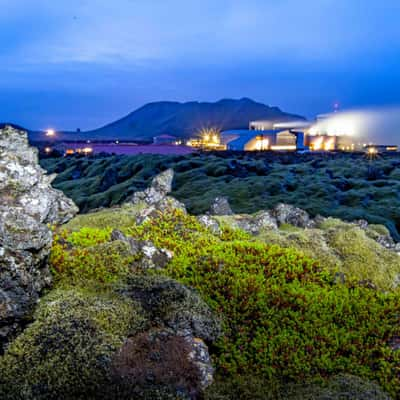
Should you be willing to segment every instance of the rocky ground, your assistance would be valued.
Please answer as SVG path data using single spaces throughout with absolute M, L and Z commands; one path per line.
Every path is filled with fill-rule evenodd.
M 400 249 L 385 227 L 358 220 L 351 223 L 319 216 L 312 218 L 304 210 L 285 204 L 253 214 L 234 214 L 226 197 L 217 196 L 208 213 L 194 217 L 188 214 L 184 205 L 169 195 L 175 174 L 169 168 L 155 178 L 147 189 L 133 194 L 123 205 L 73 217 L 77 210 L 72 202 L 50 186 L 51 180 L 38 166 L 36 151 L 29 147 L 23 132 L 7 128 L 0 132 L 0 331 L 4 353 L 0 358 L 0 394 L 2 399 L 245 399 L 382 399 L 399 398 L 398 379 L 400 327 L 398 321 L 400 303 L 397 288 L 400 281 Z

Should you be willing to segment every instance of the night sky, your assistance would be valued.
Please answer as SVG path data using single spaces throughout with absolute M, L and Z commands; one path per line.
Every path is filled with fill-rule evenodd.
M 58 129 L 95 128 L 125 115 L 146 102 L 164 100 L 191 101 L 214 101 L 219 99 L 248 97 L 311 118 L 318 113 L 330 111 L 334 102 L 339 102 L 344 109 L 378 105 L 400 105 L 400 0 L 390 0 L 122 0 L 0 0 L 0 122 L 13 122 L 32 129 L 52 127 Z

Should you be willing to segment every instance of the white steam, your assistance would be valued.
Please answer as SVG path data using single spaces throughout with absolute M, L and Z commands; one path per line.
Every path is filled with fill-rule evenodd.
M 365 143 L 370 143 L 388 145 L 400 145 L 400 106 L 398 107 L 392 107 L 375 109 L 361 110 L 356 110 L 336 113 L 330 115 L 313 125 L 310 130 L 310 134 L 323 133 L 330 135 L 346 135 L 351 136 L 360 142 Z

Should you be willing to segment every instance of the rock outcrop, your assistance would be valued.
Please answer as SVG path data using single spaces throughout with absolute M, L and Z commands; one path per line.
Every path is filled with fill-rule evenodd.
M 213 215 L 223 216 L 228 215 L 232 215 L 234 214 L 229 203 L 228 199 L 226 197 L 220 196 L 222 197 L 216 197 L 213 202 L 210 209 L 210 214 Z
M 173 255 L 171 252 L 165 249 L 160 249 L 155 246 L 153 242 L 147 241 L 138 240 L 132 237 L 128 237 L 124 235 L 121 231 L 114 230 L 111 235 L 111 240 L 123 242 L 127 244 L 133 256 L 140 255 L 141 257 L 134 263 L 133 268 L 141 270 L 161 269 L 165 267 L 168 262 L 172 259 Z
M 295 207 L 291 205 L 281 203 L 276 206 L 272 212 L 273 216 L 277 219 L 279 225 L 288 224 L 297 227 L 303 228 L 312 227 L 311 220 L 309 214 L 305 211 L 299 208 Z
M 139 206 L 143 206 L 141 211 L 137 217 L 137 222 L 141 223 L 154 216 L 158 212 L 163 212 L 172 209 L 179 209 L 186 212 L 185 205 L 174 198 L 168 195 L 172 190 L 172 184 L 174 176 L 174 172 L 171 168 L 154 177 L 150 185 L 146 190 L 139 192 L 135 192 L 132 198 L 127 202 Z
M 51 225 L 64 223 L 74 216 L 78 210 L 72 201 L 65 197 L 62 192 L 51 188 L 51 183 L 55 176 L 48 176 L 38 163 L 38 157 L 37 150 L 29 146 L 26 133 L 10 127 L 6 127 L 0 131 L 0 353 L 12 336 L 17 332 L 36 303 L 43 288 L 49 284 L 51 280 L 50 274 L 46 264 L 46 259 L 49 253 L 52 241 Z

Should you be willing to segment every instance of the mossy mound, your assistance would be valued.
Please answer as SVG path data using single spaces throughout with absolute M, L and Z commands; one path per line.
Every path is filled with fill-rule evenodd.
M 89 228 L 104 229 L 108 227 L 113 227 L 116 229 L 123 230 L 135 224 L 136 218 L 144 206 L 140 204 L 135 205 L 127 204 L 119 207 L 101 210 L 87 214 L 82 214 L 77 216 L 63 227 L 70 231 L 78 231 L 83 228 Z
M 122 344 L 127 334 L 139 331 L 144 321 L 140 305 L 126 298 L 70 288 L 66 290 L 58 289 L 43 298 L 35 314 L 35 320 L 9 347 L 4 357 L 0 359 L 0 393 L 2 399 L 81 399 L 95 397 L 107 383 L 107 376 L 112 356 Z
M 365 230 L 355 225 L 332 218 L 328 218 L 315 229 L 302 229 L 284 226 L 277 230 L 265 230 L 259 234 L 257 238 L 267 243 L 279 245 L 286 248 L 295 248 L 316 260 L 322 265 L 333 272 L 342 272 L 350 279 L 355 279 L 359 281 L 370 282 L 380 289 L 387 290 L 396 288 L 398 279 L 400 275 L 400 256 L 395 252 L 387 249 L 378 243 L 375 239 L 388 234 L 387 228 L 379 225 L 370 226 Z
M 214 235 L 193 217 L 174 212 L 131 228 L 130 235 L 146 240 L 152 239 L 157 246 L 171 250 L 175 254 L 164 273 L 189 286 L 195 287 L 216 313 L 222 317 L 224 322 L 224 335 L 215 345 L 215 361 L 219 371 L 227 376 L 236 376 L 256 370 L 269 379 L 302 381 L 315 376 L 325 377 L 344 372 L 352 373 L 367 379 L 376 380 L 391 393 L 396 393 L 397 375 L 386 372 L 396 367 L 399 354 L 392 352 L 387 343 L 387 337 L 395 337 L 400 330 L 397 318 L 400 302 L 397 294 L 387 294 L 360 286 L 359 280 L 350 275 L 344 284 L 336 284 L 333 269 L 306 256 L 292 245 L 287 248 L 263 243 L 238 230 L 223 229 L 222 234 Z M 295 235 L 304 234 L 304 229 L 286 229 L 285 238 Z M 299 250 L 305 243 L 315 241 L 315 230 L 309 230 L 309 239 L 300 241 Z M 325 244 L 327 256 L 337 257 L 336 251 Z M 318 233 L 322 239 L 331 231 L 320 229 Z M 316 243 L 314 250 L 319 250 Z
M 103 229 L 97 228 L 83 228 L 78 231 L 70 232 L 65 229 L 58 233 L 55 237 L 50 258 L 50 264 L 56 283 L 76 284 L 82 286 L 89 282 L 95 281 L 101 284 L 111 284 L 124 279 L 130 273 L 130 267 L 136 259 L 127 243 L 120 241 L 110 241 L 111 230 L 107 228 Z
M 58 288 L 39 307 L 34 321 L 13 344 L 1 362 L 4 373 L 3 388 L 9 388 L 14 379 L 17 388 L 33 398 L 45 399 L 69 389 L 78 399 L 83 390 L 97 391 L 107 377 L 109 363 L 116 351 L 128 337 L 141 338 L 139 330 L 171 329 L 175 332 L 188 330 L 209 342 L 220 336 L 211 346 L 214 364 L 223 380 L 241 380 L 257 371 L 267 388 L 290 382 L 296 384 L 317 379 L 327 385 L 330 378 L 343 373 L 350 373 L 378 383 L 389 393 L 398 397 L 400 354 L 391 349 L 389 342 L 400 336 L 398 320 L 400 301 L 397 291 L 378 291 L 360 285 L 359 280 L 349 276 L 343 284 L 337 284 L 334 275 L 335 268 L 312 258 L 297 249 L 307 246 L 318 252 L 318 240 L 327 244 L 326 255 L 342 261 L 340 254 L 330 243 L 341 243 L 337 235 L 357 228 L 333 220 L 331 226 L 306 230 L 286 228 L 280 231 L 271 231 L 271 235 L 284 240 L 280 246 L 268 244 L 239 230 L 225 227 L 215 235 L 194 217 L 177 210 L 158 214 L 140 225 L 134 223 L 125 226 L 124 233 L 138 240 L 149 241 L 173 253 L 173 258 L 162 271 L 131 270 L 129 262 L 129 251 L 120 240 L 111 243 L 110 231 L 120 228 L 118 210 L 113 210 L 114 215 L 106 224 L 100 215 L 81 216 L 79 224 L 84 224 L 84 218 L 99 219 L 100 223 L 78 228 L 73 221 L 55 241 L 51 258 Z M 64 313 L 63 298 L 71 293 L 68 285 L 99 287 L 99 293 L 85 292 L 71 296 L 87 299 L 85 304 L 71 299 L 64 308 L 74 310 Z M 88 361 L 78 356 L 78 367 L 70 373 L 73 354 L 90 351 Z M 96 302 L 113 301 L 110 313 L 96 311 Z M 218 335 L 218 326 L 209 309 L 222 321 L 223 336 Z M 104 255 L 93 261 L 91 256 L 81 257 L 82 252 L 100 253 Z M 137 368 L 133 358 L 127 357 L 129 370 Z M 163 398 L 162 390 L 154 389 L 154 398 Z M 140 346 L 124 346 L 135 354 Z M 114 265 L 107 257 L 120 257 Z M 60 337 L 56 342 L 53 338 L 54 329 Z M 114 270 L 116 265 L 123 265 L 122 270 Z M 46 392 L 48 397 L 33 396 Z M 360 230 L 367 240 L 373 240 Z M 42 381 L 51 386 L 41 387 Z M 121 389 L 116 385 L 114 395 Z M 323 390 L 316 387 L 313 393 Z

